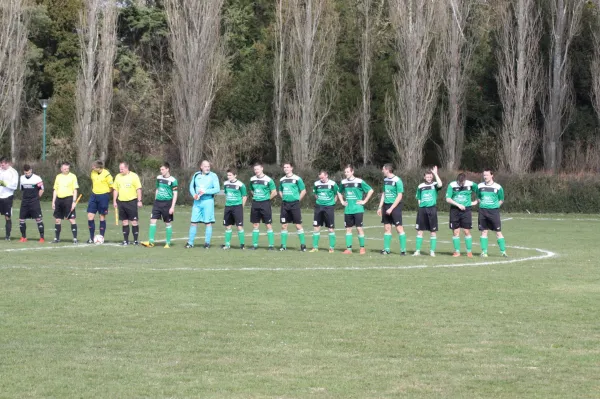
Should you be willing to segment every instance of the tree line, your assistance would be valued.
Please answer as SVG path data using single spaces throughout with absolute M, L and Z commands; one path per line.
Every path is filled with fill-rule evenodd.
M 534 170 L 575 172 L 600 169 L 600 0 L 235 0 L 3 0 L 0 13 L 0 149 L 15 159 L 41 159 L 43 123 L 39 99 L 49 99 L 47 132 L 48 156 L 51 160 L 75 159 L 79 165 L 88 165 L 96 158 L 109 162 L 126 160 L 142 167 L 166 159 L 184 168 L 194 168 L 203 157 L 213 160 L 217 169 L 256 162 L 277 163 L 290 159 L 301 168 L 325 168 L 338 171 L 345 163 L 364 165 L 393 162 L 406 171 L 435 163 L 449 170 L 492 167 L 519 174 Z

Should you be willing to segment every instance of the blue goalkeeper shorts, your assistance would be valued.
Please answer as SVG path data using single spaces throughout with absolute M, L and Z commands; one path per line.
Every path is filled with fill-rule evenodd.
M 205 199 L 198 201 L 194 201 L 194 204 L 192 208 L 191 223 L 215 223 L 214 199 Z

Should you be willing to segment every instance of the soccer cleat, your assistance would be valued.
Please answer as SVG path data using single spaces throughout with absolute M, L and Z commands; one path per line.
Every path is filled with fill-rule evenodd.
M 135 241 L 134 240 L 133 245 L 138 246 L 139 245 L 139 241 Z
M 359 251 L 359 254 L 362 255 L 366 254 L 366 249 L 363 247 L 361 247 Z
M 20 240 L 21 243 L 23 243 L 27 242 L 27 238 L 23 237 L 21 237 Z
M 420 251 L 415 251 L 412 256 L 420 256 L 421 255 Z
M 273 251 L 276 249 L 272 246 L 269 246 L 267 250 L 269 251 Z
M 461 252 L 454 252 L 452 256 L 453 257 L 459 257 L 461 256 L 460 253 Z
M 329 253 L 334 253 L 335 252 L 334 248 L 329 248 L 329 252 L 328 250 Z
M 280 247 L 279 251 L 286 251 L 287 249 L 288 248 L 281 246 L 283 247 Z
M 435 257 L 436 255 L 434 251 L 430 251 L 430 255 L 431 257 Z
M 505 252 L 507 251 L 502 251 L 504 252 L 501 252 L 502 257 L 508 257 L 507 253 Z
M 473 256 L 472 252 L 467 252 L 467 257 L 469 258 L 473 258 Z
M 253 247 L 249 247 L 249 250 L 258 250 L 258 247 L 256 246 L 251 246 Z
M 188 243 L 187 242 L 184 248 L 189 249 L 193 248 L 194 246 L 192 244 Z
M 204 245 L 204 249 L 209 249 L 210 248 L 210 244 L 209 243 L 205 243 Z
M 390 251 L 384 249 L 380 251 L 381 255 L 390 255 Z
M 349 248 L 347 248 L 344 252 L 343 250 L 343 254 L 352 254 L 352 250 Z
M 403 251 L 399 254 L 402 256 L 406 256 L 406 252 L 404 251 Z
M 245 244 L 240 244 L 240 249 L 243 250 L 245 249 Z
M 89 239 L 85 242 L 88 244 L 94 244 L 94 241 L 91 239 Z
M 224 245 L 225 244 L 221 245 L 221 249 L 224 250 L 229 250 L 230 248 L 230 246 Z
M 308 252 L 313 253 L 320 251 L 317 249 L 319 248 L 313 248 Z
M 40 238 L 39 241 L 39 243 L 45 243 L 45 239 L 44 238 Z
M 127 241 L 122 241 L 121 246 L 128 246 L 129 244 L 129 242 Z
M 483 252 L 479 255 L 482 257 L 488 257 L 488 254 L 485 252 Z
M 54 243 L 60 243 L 60 240 L 56 238 L 51 242 Z
M 149 248 L 154 247 L 154 243 L 147 241 L 145 241 L 140 243 L 142 246 L 147 247 Z
M 5 241 L 10 241 L 10 237 L 8 236 L 6 236 L 5 239 Z
M 164 247 L 165 249 L 169 249 L 170 247 L 170 245 L 169 244 L 165 244 Z
M 300 251 L 302 252 L 306 252 L 306 245 L 301 245 Z
M 78 244 L 78 239 L 77 238 L 73 238 L 73 244 Z

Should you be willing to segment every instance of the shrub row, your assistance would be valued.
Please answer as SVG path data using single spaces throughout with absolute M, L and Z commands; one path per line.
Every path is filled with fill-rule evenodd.
M 539 173 L 520 175 L 497 173 L 494 180 L 504 187 L 506 199 L 503 209 L 508 212 L 557 213 L 597 213 L 600 209 L 600 176 L 594 174 L 558 175 Z M 408 173 L 399 173 L 405 186 L 404 209 L 412 211 L 416 209 L 415 189 L 422 180 L 422 170 Z M 355 175 L 363 179 L 373 187 L 376 193 L 368 205 L 367 209 L 376 209 L 381 189 L 382 175 L 380 169 L 375 167 L 357 168 Z M 155 178 L 158 174 L 157 170 L 146 169 L 138 170 L 131 168 L 139 174 L 144 188 L 144 202 L 148 205 L 153 202 Z M 172 174 L 177 178 L 181 188 L 179 204 L 190 205 L 193 201 L 188 192 L 189 182 L 194 170 L 173 169 Z M 314 204 L 312 193 L 312 185 L 318 178 L 318 170 L 295 170 L 296 174 L 303 178 L 308 189 L 308 194 L 301 205 L 305 208 L 312 208 Z M 47 193 L 51 194 L 54 178 L 59 171 L 58 166 L 47 164 L 34 165 L 34 173 L 38 174 L 46 181 Z M 84 196 L 82 201 L 86 201 L 91 191 L 91 183 L 88 170 L 79 170 L 72 170 L 79 178 L 80 191 Z M 448 211 L 448 206 L 444 200 L 447 184 L 456 178 L 456 173 L 441 171 L 441 177 L 444 183 L 444 189 L 439 193 L 438 206 L 441 211 Z M 265 165 L 265 173 L 277 181 L 283 174 L 281 168 L 275 165 Z M 251 168 L 244 168 L 238 172 L 238 178 L 247 184 L 253 173 Z M 481 174 L 468 173 L 468 178 L 476 182 L 481 182 Z M 343 175 L 342 171 L 329 174 L 335 181 L 340 182 Z M 224 202 L 223 196 L 217 196 L 217 206 L 223 206 Z M 223 181 L 226 174 L 222 171 L 216 171 Z M 111 169 L 113 176 L 117 172 L 116 167 Z M 21 165 L 15 165 L 20 174 Z M 45 195 L 44 199 L 49 200 L 51 195 Z M 280 201 L 276 199 L 273 204 L 278 205 Z

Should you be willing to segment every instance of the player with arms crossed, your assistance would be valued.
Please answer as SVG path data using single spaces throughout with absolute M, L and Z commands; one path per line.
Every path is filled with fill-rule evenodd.
M 243 225 L 243 212 L 247 199 L 247 190 L 245 184 L 237 179 L 237 173 L 235 169 L 227 169 L 227 181 L 224 182 L 224 191 L 226 199 L 223 222 L 225 229 L 225 242 L 222 246 L 222 249 L 227 250 L 231 248 L 232 228 L 233 224 L 237 226 L 240 249 L 245 249 L 245 241 Z
M 55 179 L 52 203 L 52 209 L 54 210 L 55 226 L 55 238 L 52 243 L 60 243 L 61 223 L 62 219 L 68 219 L 70 223 L 73 236 L 73 243 L 78 244 L 77 233 L 76 214 L 75 210 L 77 194 L 79 187 L 77 177 L 72 173 L 70 173 L 70 162 L 63 162 L 61 166 L 61 173 L 57 175 Z
M 493 173 L 491 169 L 484 169 L 483 174 L 484 182 L 480 183 L 477 188 L 477 195 L 479 206 L 478 225 L 481 232 L 480 243 L 482 251 L 481 254 L 482 257 L 487 257 L 488 243 L 488 230 L 492 230 L 496 232 L 497 240 L 502 256 L 507 257 L 505 240 L 501 231 L 501 227 L 500 208 L 504 201 L 504 191 L 502 187 L 493 181 Z
M 382 172 L 384 176 L 384 180 L 383 191 L 377 212 L 377 215 L 382 217 L 382 222 L 384 225 L 384 247 L 380 254 L 386 255 L 390 254 L 390 250 L 392 237 L 391 226 L 394 225 L 399 235 L 400 249 L 402 255 L 406 255 L 406 236 L 402 224 L 402 211 L 403 183 L 401 179 L 393 173 L 393 165 L 388 163 L 382 167 Z
M 301 213 L 300 202 L 306 194 L 305 184 L 301 178 L 293 173 L 293 165 L 290 163 L 284 163 L 283 168 L 285 176 L 280 179 L 279 194 L 282 199 L 280 219 L 282 224 L 281 239 L 281 246 L 280 251 L 287 251 L 288 227 L 288 223 L 295 223 L 301 246 L 300 251 L 306 251 L 305 236 L 302 224 L 302 217 Z
M 344 223 L 346 230 L 346 250 L 342 253 L 347 254 L 352 254 L 352 228 L 356 226 L 360 248 L 359 252 L 361 255 L 366 253 L 365 246 L 365 239 L 363 226 L 364 206 L 372 196 L 374 191 L 368 184 L 361 179 L 354 177 L 354 167 L 351 165 L 347 165 L 344 170 L 345 178 L 341 182 L 338 195 L 341 204 L 345 207 L 344 212 Z
M 268 250 L 274 250 L 274 233 L 272 227 L 272 214 L 271 201 L 277 194 L 275 183 L 270 177 L 264 174 L 262 164 L 258 163 L 254 165 L 254 175 L 250 180 L 250 190 L 252 194 L 252 201 L 250 215 L 250 222 L 253 223 L 252 244 L 251 249 L 255 250 L 258 249 L 259 235 L 259 227 L 261 220 L 267 228 L 268 246 Z
M 86 243 L 93 244 L 96 229 L 95 222 L 95 215 L 99 214 L 100 235 L 104 237 L 106 229 L 106 216 L 108 212 L 110 200 L 110 193 L 113 183 L 113 178 L 109 171 L 104 168 L 104 163 L 99 160 L 95 160 L 92 165 L 91 177 L 92 185 L 92 194 L 89 199 L 87 211 L 88 215 L 88 226 L 90 238 Z
M 130 170 L 128 162 L 120 162 L 119 167 L 120 173 L 115 177 L 113 187 L 113 205 L 116 211 L 118 211 L 118 216 L 122 223 L 123 240 L 122 245 L 125 246 L 129 245 L 129 240 L 130 228 L 129 223 L 131 223 L 134 240 L 134 245 L 138 245 L 139 227 L 138 208 L 142 208 L 142 186 L 138 175 Z
M 334 181 L 329 179 L 327 171 L 321 170 L 319 174 L 319 179 L 314 183 L 313 190 L 316 199 L 314 211 L 313 228 L 313 247 L 310 252 L 318 252 L 318 245 L 320 237 L 320 230 L 322 226 L 326 226 L 329 231 L 329 253 L 333 253 L 336 241 L 335 228 L 335 204 L 337 200 L 338 186 Z
M 475 193 L 475 186 L 473 182 L 466 179 L 465 173 L 460 173 L 457 177 L 456 181 L 451 182 L 447 188 L 446 197 L 446 202 L 451 204 L 449 220 L 449 226 L 453 233 L 453 242 L 454 250 L 453 257 L 460 257 L 460 229 L 462 228 L 464 232 L 467 257 L 472 258 L 472 238 L 471 234 L 472 224 L 472 214 L 471 207 L 478 203 L 472 200 L 472 194 Z
M 220 184 L 218 176 L 213 172 L 211 172 L 211 165 L 207 160 L 203 160 L 200 165 L 201 170 L 195 173 L 192 178 L 190 183 L 189 190 L 194 199 L 191 218 L 191 224 L 188 236 L 188 241 L 185 248 L 193 248 L 198 224 L 201 223 L 205 224 L 205 239 L 204 248 L 209 249 L 212 236 L 213 224 L 215 222 L 214 205 L 214 196 L 220 192 Z
M 19 176 L 17 171 L 12 167 L 9 159 L 3 156 L 0 160 L 0 212 L 5 218 L 5 240 L 9 242 L 12 226 L 12 208 L 14 196 L 14 191 L 17 189 L 19 181 Z
M 437 211 L 437 193 L 442 187 L 442 182 L 438 174 L 438 169 L 435 165 L 431 170 L 427 170 L 424 174 L 424 182 L 417 187 L 416 197 L 419 206 L 417 215 L 416 224 L 417 235 L 416 240 L 416 249 L 413 256 L 419 256 L 423 240 L 423 231 L 430 231 L 430 256 L 435 257 L 435 253 L 437 241 L 438 222 Z
M 174 219 L 174 212 L 178 194 L 178 180 L 170 174 L 170 163 L 164 162 L 160 168 L 160 174 L 156 178 L 156 182 L 155 199 L 152 210 L 149 231 L 149 241 L 141 242 L 144 247 L 154 247 L 157 220 L 162 218 L 165 223 L 166 235 L 166 242 L 164 248 L 170 248 L 172 236 L 172 223 Z
M 37 175 L 34 174 L 30 165 L 26 164 L 23 167 L 24 174 L 20 177 L 20 187 L 22 194 L 22 200 L 20 209 L 19 218 L 21 237 L 20 242 L 27 242 L 26 227 L 26 219 L 30 218 L 35 220 L 37 224 L 40 237 L 39 242 L 44 244 L 44 227 L 41 208 L 40 199 L 44 192 L 44 187 L 42 179 Z

